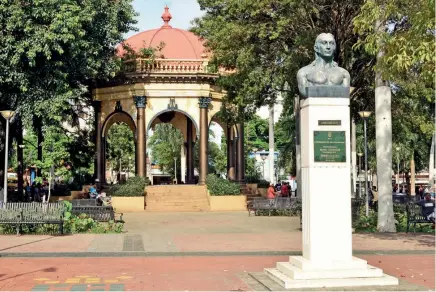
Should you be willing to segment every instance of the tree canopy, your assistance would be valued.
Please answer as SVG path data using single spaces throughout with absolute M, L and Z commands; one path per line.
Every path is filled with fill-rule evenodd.
M 174 175 L 175 174 L 174 163 L 176 158 L 176 163 L 180 162 L 180 157 L 181 147 L 184 143 L 184 139 L 183 135 L 179 129 L 175 128 L 172 124 L 166 123 L 161 123 L 156 125 L 154 129 L 153 134 L 148 141 L 148 146 L 151 150 L 152 162 L 157 164 L 161 167 L 162 171 L 168 172 Z

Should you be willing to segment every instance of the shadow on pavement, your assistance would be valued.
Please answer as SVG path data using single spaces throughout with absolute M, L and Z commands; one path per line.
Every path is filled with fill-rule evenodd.
M 356 233 L 358 234 L 365 237 L 378 239 L 384 240 L 388 240 L 408 242 L 417 242 L 421 245 L 424 245 L 430 247 L 434 247 L 435 245 L 435 238 L 434 234 L 430 234 L 404 233 Z
M 3 249 L 0 249 L 0 251 L 3 251 L 8 250 L 13 248 L 27 245 L 39 242 L 48 240 L 54 238 L 52 237 L 47 237 L 49 238 L 44 238 L 42 239 L 29 242 L 22 244 L 17 245 L 8 247 Z
M 24 273 L 14 275 L 6 278 L 1 278 L 7 274 L 0 274 L 0 282 L 3 281 L 5 281 L 9 279 L 13 279 L 21 276 L 30 274 L 40 272 L 46 272 L 50 273 L 58 271 L 57 270 L 57 268 L 52 267 L 48 268 L 32 271 Z

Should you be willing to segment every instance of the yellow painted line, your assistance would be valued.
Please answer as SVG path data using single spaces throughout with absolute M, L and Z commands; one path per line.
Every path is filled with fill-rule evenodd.
M 106 280 L 103 282 L 108 283 L 117 283 L 120 281 L 116 280 Z
M 57 284 L 61 281 L 45 281 L 46 284 Z
M 92 276 L 87 275 L 84 275 L 80 276 L 75 276 L 75 278 L 91 278 Z
M 120 276 L 115 278 L 120 279 L 130 279 L 134 277 L 129 276 Z
M 79 278 L 68 278 L 70 279 L 66 279 L 65 282 L 65 283 L 69 284 L 67 283 L 80 283 L 81 279 Z
M 32 280 L 39 281 L 46 281 L 51 279 L 48 278 L 37 278 Z

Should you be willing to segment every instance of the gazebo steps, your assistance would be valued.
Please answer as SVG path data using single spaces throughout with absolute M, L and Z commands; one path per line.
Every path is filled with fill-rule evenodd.
M 161 186 L 147 186 L 146 211 L 174 212 L 203 211 L 209 211 L 210 209 L 206 186 L 188 185 L 165 185 Z

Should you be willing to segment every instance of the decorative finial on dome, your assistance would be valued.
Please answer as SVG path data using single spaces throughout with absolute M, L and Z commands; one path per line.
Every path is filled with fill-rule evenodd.
M 164 25 L 162 27 L 172 28 L 171 27 L 169 24 L 169 22 L 172 18 L 172 15 L 170 14 L 168 6 L 166 5 L 164 9 L 165 9 L 165 10 L 161 17 L 163 19 L 164 23 Z

